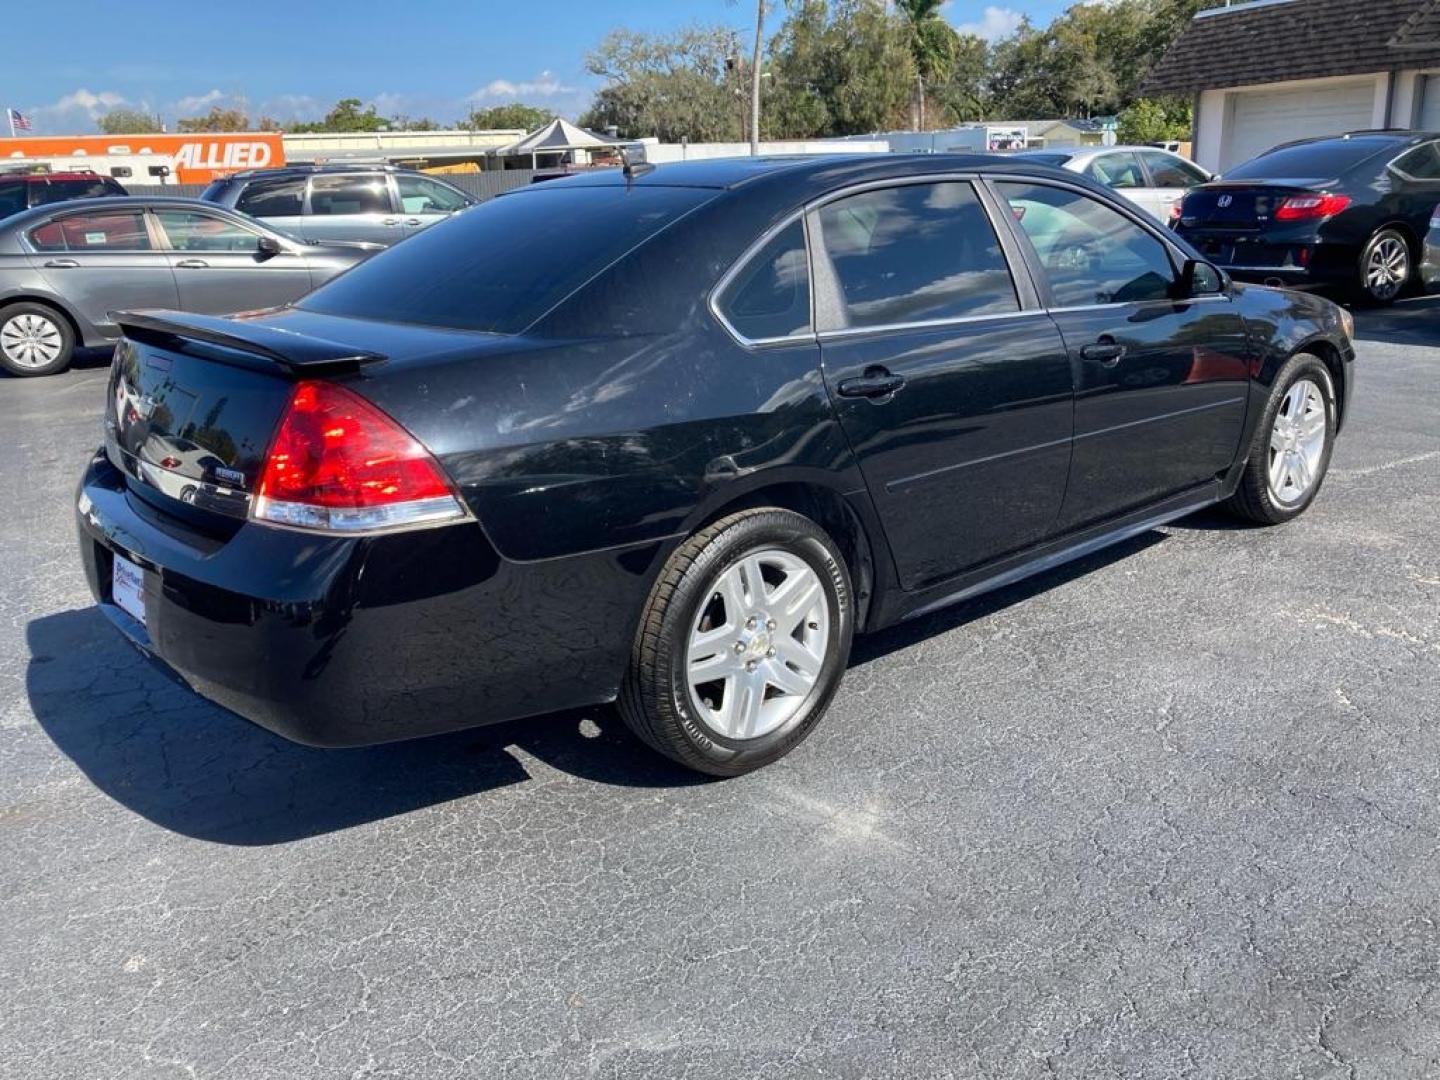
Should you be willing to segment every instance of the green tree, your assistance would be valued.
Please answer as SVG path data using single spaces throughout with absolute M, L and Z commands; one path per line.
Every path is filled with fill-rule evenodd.
M 587 70 L 608 80 L 579 122 L 584 126 L 598 129 L 613 123 L 625 138 L 654 137 L 669 142 L 739 141 L 743 136 L 742 80 L 738 78 L 738 44 L 732 31 L 720 26 L 698 26 L 672 34 L 653 34 L 624 30 L 613 30 L 587 58 Z
M 224 109 L 217 105 L 212 107 L 206 115 L 199 117 L 181 118 L 177 120 L 176 127 L 177 131 L 183 133 L 208 132 L 241 132 L 250 130 L 250 121 L 246 113 L 238 109 Z
M 1190 138 L 1192 125 L 1191 104 L 1185 101 L 1174 99 L 1139 99 L 1118 114 L 1117 138 L 1120 142 L 1141 144 L 1183 140 Z
M 96 123 L 102 133 L 114 135 L 123 134 L 135 134 L 159 132 L 163 126 L 159 116 L 142 111 L 117 107 L 96 118 Z
M 895 0 L 895 7 L 905 28 L 907 45 L 918 76 L 912 102 L 912 127 L 921 131 L 925 126 L 926 92 L 947 80 L 952 74 L 959 37 L 940 12 L 946 0 Z
M 362 101 L 356 97 L 339 100 L 322 120 L 311 122 L 298 122 L 290 125 L 289 130 L 296 133 L 309 132 L 370 132 L 390 129 L 392 121 L 379 115 L 373 104 L 362 107 Z
M 516 102 L 507 104 L 472 110 L 457 126 L 471 130 L 516 130 L 533 131 L 555 118 L 555 112 L 544 108 Z

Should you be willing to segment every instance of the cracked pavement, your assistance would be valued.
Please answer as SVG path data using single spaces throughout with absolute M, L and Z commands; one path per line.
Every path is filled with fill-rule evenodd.
M 0 573 L 0 1074 L 41 1078 L 763 1077 L 1392 1078 L 1440 1075 L 1440 729 L 1440 301 L 1418 300 L 1359 317 L 1358 393 L 1321 499 L 1301 521 L 1276 529 L 1240 528 L 1217 512 L 1185 520 L 1067 568 L 857 643 L 854 664 L 826 722 L 792 758 L 747 779 L 702 783 L 645 752 L 604 709 L 365 751 L 324 751 L 292 746 L 199 700 L 148 665 L 90 610 L 71 529 L 70 492 L 99 435 L 105 357 L 53 380 L 0 380 Z

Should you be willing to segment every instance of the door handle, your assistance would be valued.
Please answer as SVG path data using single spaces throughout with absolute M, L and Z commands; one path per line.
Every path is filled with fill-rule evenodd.
M 401 223 L 399 219 L 391 217 L 391 218 L 382 219 L 381 224 L 385 226 L 399 226 Z
M 419 226 L 421 223 L 420 219 L 416 218 L 410 218 L 403 223 L 408 226 Z
M 1084 346 L 1080 351 L 1082 358 L 1088 361 L 1097 362 L 1100 366 L 1108 368 L 1116 366 L 1126 353 L 1126 347 L 1107 336 L 1100 339 L 1096 343 Z
M 865 370 L 862 376 L 841 381 L 838 385 L 837 389 L 840 396 L 850 398 L 864 397 L 874 399 L 885 399 L 897 392 L 906 384 L 903 376 L 893 374 L 882 366 L 873 366 Z
M 60 269 L 63 268 L 79 268 L 79 263 L 75 259 L 61 259 L 48 260 L 44 263 L 44 267 Z
M 196 268 L 208 268 L 209 263 L 201 259 L 184 259 L 175 264 L 177 268 L 195 269 Z

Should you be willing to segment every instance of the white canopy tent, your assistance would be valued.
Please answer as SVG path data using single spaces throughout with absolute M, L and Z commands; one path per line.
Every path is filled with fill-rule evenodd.
M 590 132 L 561 118 L 556 118 L 535 131 L 512 143 L 493 149 L 490 153 L 496 157 L 530 157 L 532 168 L 539 168 L 539 156 L 544 155 L 565 155 L 577 150 L 589 151 L 604 149 L 617 149 L 628 144 L 623 140 L 613 139 Z

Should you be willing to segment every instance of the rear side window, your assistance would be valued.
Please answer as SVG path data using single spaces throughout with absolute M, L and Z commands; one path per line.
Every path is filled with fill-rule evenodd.
M 996 185 L 1040 258 L 1058 306 L 1068 307 L 1162 299 L 1168 298 L 1175 277 L 1174 268 L 1163 243 L 1124 215 L 1096 200 L 1073 191 L 1041 185 L 1004 182 Z
M 36 189 L 34 204 L 39 205 L 76 199 L 127 194 L 122 187 L 112 180 L 98 176 L 93 179 L 52 180 Z
M 26 209 L 26 184 L 22 181 L 0 182 L 0 217 L 8 216 Z
M 560 182 L 529 187 L 491 200 L 426 229 L 375 256 L 308 295 L 299 306 L 308 310 L 343 316 L 497 333 L 519 333 L 627 252 L 714 196 L 715 192 L 706 189 L 657 187 L 648 185 L 574 186 Z
M 67 250 L 73 252 L 100 251 L 135 251 L 152 249 L 142 213 L 138 211 L 112 211 L 91 214 L 72 214 L 38 227 L 29 234 L 30 240 L 39 250 L 50 251 Z
M 1337 178 L 1367 160 L 1385 152 L 1394 153 L 1399 142 L 1394 139 L 1360 137 L 1351 139 L 1337 139 L 1278 148 L 1237 166 L 1224 174 L 1225 180 L 1333 179 Z
M 1156 187 L 1185 188 L 1206 182 L 1206 177 L 1202 170 L 1181 158 L 1158 150 L 1141 152 L 1149 173 Z
M 305 183 L 304 176 L 255 180 L 246 185 L 236 203 L 236 209 L 255 217 L 299 217 L 302 211 Z
M 1143 188 L 1147 184 L 1136 154 L 1125 152 L 1104 155 L 1093 160 L 1085 169 L 1085 175 L 1111 188 L 1118 189 Z
M 1014 311 L 1019 307 L 1013 280 L 993 228 L 970 183 L 942 182 L 906 185 L 863 192 L 825 205 L 816 214 L 825 250 L 841 292 L 846 326 L 858 328 L 942 320 Z
M 403 211 L 408 214 L 429 213 L 444 213 L 462 209 L 469 205 L 469 200 L 463 195 L 446 185 L 422 176 L 399 174 L 396 178 L 399 195 Z
M 381 213 L 390 213 L 392 209 L 386 178 L 382 175 L 356 176 L 314 176 L 311 180 L 310 211 L 312 215 L 330 216 Z
M 1440 151 L 1440 147 L 1435 143 L 1424 143 L 1403 155 L 1391 166 L 1397 171 L 1411 178 L 1423 180 L 1440 180 Z
M 717 305 L 735 332 L 750 340 L 780 338 L 808 332 L 810 328 L 810 299 L 808 263 L 803 225 L 797 220 L 785 228 L 748 261 L 728 284 Z

